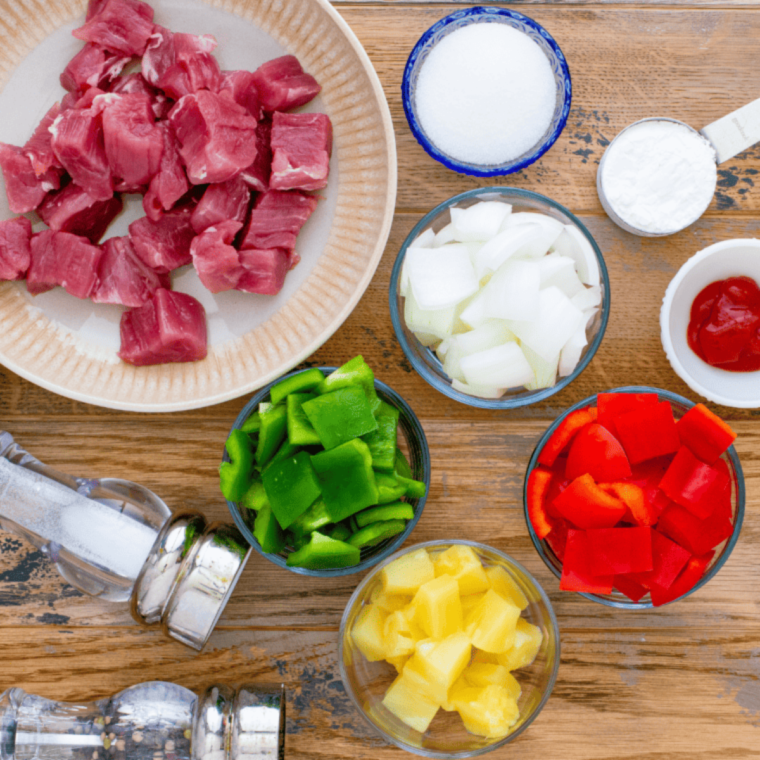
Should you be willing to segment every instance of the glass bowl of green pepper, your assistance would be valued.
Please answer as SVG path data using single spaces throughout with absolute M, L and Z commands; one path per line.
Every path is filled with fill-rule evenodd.
M 316 367 L 293 372 L 257 392 L 238 415 L 227 439 L 220 469 L 220 486 L 236 525 L 254 548 L 275 564 L 302 575 L 337 576 L 360 572 L 380 562 L 403 544 L 421 516 L 430 484 L 430 455 L 424 431 L 412 409 L 392 388 L 377 380 L 361 355 L 339 367 Z

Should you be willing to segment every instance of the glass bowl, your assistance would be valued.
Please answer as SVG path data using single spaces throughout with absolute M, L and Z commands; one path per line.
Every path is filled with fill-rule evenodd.
M 457 11 L 440 20 L 424 33 L 409 55 L 402 79 L 402 97 L 405 114 L 413 135 L 428 154 L 448 168 L 460 173 L 483 177 L 499 176 L 517 172 L 539 159 L 555 142 L 565 126 L 570 108 L 572 92 L 570 72 L 564 55 L 552 36 L 539 24 L 520 13 L 505 8 L 491 7 L 474 7 Z M 416 112 L 415 92 L 421 68 L 434 46 L 450 33 L 474 23 L 499 23 L 507 25 L 525 34 L 539 46 L 549 61 L 555 78 L 557 97 L 554 113 L 546 131 L 538 143 L 520 156 L 498 165 L 489 165 L 464 162 L 454 158 L 443 152 L 429 139 L 419 121 Z
M 331 577 L 348 575 L 368 569 L 384 559 L 400 547 L 410 534 L 421 516 L 429 492 L 431 467 L 429 450 L 426 437 L 419 420 L 404 399 L 386 384 L 376 379 L 375 387 L 380 399 L 400 410 L 398 447 L 406 454 L 414 479 L 422 481 L 426 484 L 426 495 L 419 499 L 405 498 L 414 507 L 414 517 L 408 521 L 404 531 L 374 546 L 362 549 L 360 563 L 348 567 L 314 570 L 286 565 L 287 556 L 294 551 L 288 546 L 279 554 L 264 552 L 253 534 L 253 526 L 246 508 L 233 501 L 227 500 L 228 508 L 237 527 L 254 549 L 275 564 L 297 574 L 321 577 Z M 269 401 L 271 387 L 284 379 L 307 370 L 298 370 L 283 376 L 258 391 L 243 408 L 233 424 L 231 430 L 239 429 L 262 401 Z M 327 374 L 338 368 L 323 366 L 318 368 Z M 222 461 L 230 461 L 225 448 Z
M 709 582 L 727 561 L 739 537 L 745 510 L 745 486 L 742 468 L 733 444 L 721 457 L 729 467 L 734 528 L 731 536 L 715 548 L 715 555 L 700 580 L 686 593 L 666 604 L 671 604 L 685 598 Z M 552 423 L 539 440 L 530 459 L 526 473 L 523 492 L 524 514 L 531 539 L 540 557 L 559 580 L 562 574 L 562 564 L 545 539 L 539 539 L 534 531 L 528 515 L 527 483 L 532 470 L 538 466 L 538 457 L 546 443 L 563 420 L 572 412 L 596 404 L 596 395 L 582 400 L 570 407 Z M 680 419 L 695 403 L 670 391 L 642 386 L 627 386 L 604 392 L 611 393 L 657 393 L 659 401 L 670 401 L 675 419 Z M 612 594 L 600 594 L 577 592 L 588 599 L 608 606 L 623 609 L 637 609 L 654 608 L 648 594 L 638 602 L 634 602 L 614 588 Z
M 342 681 L 354 704 L 374 730 L 387 741 L 407 751 L 433 758 L 465 758 L 483 754 L 513 741 L 533 722 L 548 699 L 556 681 L 560 658 L 560 645 L 558 625 L 549 599 L 532 575 L 521 565 L 502 552 L 482 544 L 456 540 L 441 540 L 414 545 L 389 557 L 362 581 L 354 592 L 345 609 L 340 626 L 339 664 Z M 458 714 L 440 710 L 424 735 L 408 727 L 382 705 L 383 695 L 396 676 L 396 670 L 384 661 L 369 663 L 354 644 L 351 635 L 352 628 L 361 609 L 381 585 L 380 572 L 386 565 L 403 555 L 423 548 L 436 553 L 443 551 L 454 545 L 471 546 L 486 567 L 501 566 L 518 585 L 530 603 L 522 614 L 526 621 L 541 628 L 543 640 L 537 656 L 532 665 L 514 672 L 523 692 L 518 701 L 520 716 L 511 733 L 500 739 L 487 739 L 467 732 Z
M 562 205 L 538 193 L 509 187 L 486 187 L 465 192 L 452 197 L 429 212 L 415 225 L 401 246 L 392 271 L 389 290 L 389 303 L 392 322 L 398 340 L 408 360 L 425 381 L 441 393 L 461 403 L 476 407 L 492 409 L 510 409 L 529 405 L 546 399 L 569 385 L 590 363 L 601 342 L 607 326 L 611 306 L 610 281 L 602 253 L 591 234 L 580 220 Z M 496 399 L 485 399 L 466 394 L 454 389 L 435 352 L 421 343 L 407 326 L 403 316 L 403 298 L 400 294 L 400 279 L 406 251 L 423 231 L 432 229 L 437 232 L 451 221 L 450 212 L 451 207 L 466 208 L 482 200 L 500 200 L 512 205 L 514 212 L 536 212 L 548 215 L 563 223 L 575 226 L 591 245 L 599 267 L 602 296 L 601 307 L 587 329 L 588 345 L 584 348 L 579 363 L 570 375 L 558 379 L 554 387 L 535 390 L 515 389 Z

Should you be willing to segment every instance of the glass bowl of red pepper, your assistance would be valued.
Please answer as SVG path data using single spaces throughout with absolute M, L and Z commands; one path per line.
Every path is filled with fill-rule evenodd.
M 694 255 L 684 264 L 668 286 L 663 302 L 660 318 L 662 344 L 672 368 L 693 391 L 715 403 L 736 408 L 760 408 L 760 268 L 760 241 L 755 239 L 735 239 L 716 243 Z
M 340 367 L 318 367 L 291 372 L 258 391 L 240 412 L 227 439 L 220 472 L 220 484 L 235 524 L 253 547 L 274 564 L 299 574 L 323 577 L 348 575 L 370 568 L 399 548 L 410 534 L 422 514 L 430 484 L 430 455 L 423 428 L 410 406 L 391 387 L 376 379 L 360 355 Z M 320 445 L 318 432 L 330 446 Z
M 524 509 L 529 532 L 538 554 L 560 581 L 560 590 L 576 591 L 594 601 L 614 607 L 632 609 L 656 607 L 684 598 L 710 581 L 728 559 L 739 537 L 745 509 L 745 487 L 741 464 L 732 443 L 736 436 L 727 424 L 705 407 L 666 390 L 635 386 L 611 390 L 585 399 L 566 410 L 544 433 L 530 458 L 524 486 Z

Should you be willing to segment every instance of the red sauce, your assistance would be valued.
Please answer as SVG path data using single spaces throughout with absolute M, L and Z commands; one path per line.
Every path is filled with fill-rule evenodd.
M 748 277 L 732 277 L 709 285 L 699 293 L 692 304 L 687 336 L 689 347 L 709 365 L 730 371 L 745 372 L 760 370 L 760 289 L 755 281 Z

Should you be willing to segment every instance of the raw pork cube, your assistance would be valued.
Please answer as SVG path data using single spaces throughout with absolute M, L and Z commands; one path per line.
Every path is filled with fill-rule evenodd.
M 298 59 L 290 54 L 266 62 L 254 72 L 254 81 L 264 110 L 270 112 L 288 110 L 304 105 L 313 99 L 320 92 L 321 87 L 312 76 L 304 72 Z
M 222 71 L 221 86 L 219 90 L 219 94 L 228 96 L 237 103 L 246 109 L 252 116 L 258 120 L 262 118 L 262 108 L 255 82 L 253 73 L 246 70 Z
M 108 0 L 89 0 L 86 13 L 86 21 L 88 21 L 99 12 L 101 8 Z
M 91 298 L 93 302 L 123 305 L 129 307 L 138 307 L 147 302 L 162 285 L 161 277 L 137 257 L 128 237 L 112 237 L 105 241 L 98 271 L 98 282 L 92 293 Z
M 100 116 L 95 109 L 76 107 L 65 111 L 58 116 L 51 127 L 53 150 L 60 163 L 69 173 L 75 183 L 86 190 L 93 197 L 99 200 L 106 200 L 112 197 L 114 191 L 110 169 L 105 150 Z
M 149 82 L 175 100 L 201 89 L 218 90 L 222 83 L 222 75 L 218 63 L 212 54 L 217 45 L 215 38 L 210 35 L 197 36 L 183 33 L 174 33 L 163 27 L 156 25 L 151 36 L 142 60 L 142 74 Z
M 271 249 L 241 249 L 239 253 L 240 263 L 244 271 L 238 281 L 236 289 L 244 292 L 271 295 L 276 295 L 282 288 L 290 263 L 289 251 L 278 248 Z
M 256 121 L 245 109 L 226 97 L 204 90 L 182 97 L 170 112 L 169 118 L 175 130 L 180 147 L 179 152 L 186 165 L 188 178 L 192 184 L 219 183 L 230 179 L 252 163 L 256 154 L 256 143 L 255 139 Z
M 239 175 L 224 183 L 209 185 L 193 213 L 191 221 L 194 231 L 198 233 L 213 225 L 230 220 L 241 223 L 240 228 L 245 220 L 250 198 L 250 189 Z
M 83 110 L 89 109 L 91 108 L 96 97 L 106 94 L 106 91 L 96 87 L 86 89 L 74 103 L 73 108 Z M 94 116 L 99 116 L 102 110 L 102 108 L 92 112 Z M 99 120 L 99 126 L 101 123 Z M 62 109 L 62 111 L 67 109 Z
M 266 192 L 269 188 L 272 157 L 271 146 L 271 137 L 272 123 L 270 119 L 263 119 L 257 124 L 256 133 L 256 146 L 257 150 L 256 157 L 251 165 L 245 168 L 240 175 L 251 188 L 259 192 Z
M 294 249 L 297 236 L 300 230 L 317 206 L 317 198 L 297 191 L 285 192 L 272 190 L 259 196 L 250 214 L 244 231 L 240 248 L 259 249 L 282 248 L 289 250 Z
M 87 239 L 70 233 L 46 230 L 31 237 L 31 259 L 27 277 L 27 287 L 29 292 L 34 295 L 47 291 L 58 285 L 64 287 L 68 293 L 79 298 L 89 298 L 98 282 L 97 273 L 102 252 L 101 247 L 92 245 Z
M 178 150 L 177 140 L 172 125 L 167 121 L 157 124 L 161 131 L 163 143 L 163 150 L 158 171 L 151 180 L 148 191 L 143 199 L 143 207 L 148 217 L 156 222 L 164 211 L 170 210 L 179 199 L 189 190 L 190 186 Z
M 320 113 L 307 113 L 289 114 L 274 112 L 273 117 L 271 140 L 272 159 L 270 185 L 271 189 L 284 190 L 294 189 L 313 190 L 324 188 L 327 184 L 329 171 L 329 162 L 332 146 L 332 127 L 329 117 Z
M 48 195 L 38 209 L 39 216 L 52 230 L 68 232 L 88 238 L 93 244 L 97 243 L 123 207 L 121 196 L 115 195 L 106 200 L 98 200 L 89 195 L 85 190 L 72 182 L 60 191 Z
M 107 91 L 118 94 L 140 94 L 147 95 L 151 100 L 151 108 L 156 119 L 164 119 L 167 115 L 173 104 L 161 91 L 151 85 L 143 76 L 139 71 L 125 76 L 117 77 L 109 87 Z
M 126 312 L 122 315 L 120 327 L 121 341 L 120 358 L 133 365 L 142 366 L 172 362 L 185 362 L 201 360 L 207 355 L 207 337 L 205 315 L 202 305 L 189 295 L 160 288 L 150 300 L 140 307 Z
M 46 183 L 35 172 L 31 162 L 22 149 L 16 146 L 0 143 L 0 168 L 4 175 L 6 193 L 10 210 L 16 214 L 26 213 L 36 208 L 43 200 L 50 187 L 45 188 Z
M 203 285 L 212 293 L 217 293 L 234 289 L 243 273 L 237 250 L 231 244 L 236 234 L 242 227 L 241 222 L 227 221 L 208 228 L 194 239 L 191 246 L 191 252 L 194 266 Z
M 8 220 L 0 220 L 0 280 L 11 280 L 24 279 L 30 264 L 31 249 L 30 251 L 31 223 L 26 217 L 18 217 Z
M 93 109 L 102 108 L 102 121 L 105 150 L 112 176 L 122 182 L 125 190 L 136 189 L 148 183 L 158 171 L 163 150 L 163 137 L 161 131 L 155 122 L 150 97 L 144 94 L 113 94 L 109 93 L 96 99 L 93 104 Z
M 89 42 L 69 62 L 60 77 L 60 83 L 66 90 L 76 92 L 82 91 L 90 87 L 99 87 L 105 83 L 109 83 L 118 77 L 124 67 L 130 60 L 131 56 L 127 56 L 109 53 L 97 45 Z
M 50 132 L 50 127 L 61 111 L 60 105 L 56 102 L 48 111 L 36 128 L 32 136 L 24 146 L 23 151 L 30 161 L 35 174 L 44 181 L 49 181 L 53 190 L 53 186 L 60 187 L 60 178 L 63 172 L 61 167 L 52 149 L 52 136 Z
M 72 31 L 73 36 L 86 42 L 94 43 L 107 50 L 131 56 L 143 54 L 149 37 L 152 33 L 154 11 L 150 6 L 139 0 L 106 0 L 98 4 L 97 8 L 91 8 L 94 13 L 83 26 Z
M 129 234 L 136 253 L 145 264 L 160 273 L 169 272 L 191 262 L 190 246 L 195 233 L 190 222 L 194 204 L 185 204 L 169 212 L 164 214 L 156 221 L 143 217 L 129 225 Z

